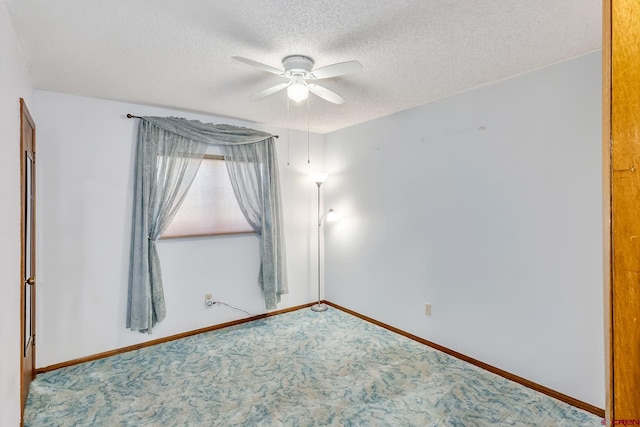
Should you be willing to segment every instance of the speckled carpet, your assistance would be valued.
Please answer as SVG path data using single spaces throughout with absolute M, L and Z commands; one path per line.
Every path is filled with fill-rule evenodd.
M 139 350 L 38 375 L 32 384 L 25 412 L 25 426 L 414 426 L 600 426 L 600 418 L 330 307 L 327 312 L 317 313 L 304 309 Z

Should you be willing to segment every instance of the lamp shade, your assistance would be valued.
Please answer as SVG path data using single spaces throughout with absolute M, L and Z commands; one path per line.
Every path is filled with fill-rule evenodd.
M 318 183 L 323 183 L 327 180 L 328 176 L 328 173 L 324 172 L 318 172 L 311 175 L 313 182 Z
M 333 222 L 338 220 L 338 215 L 333 209 L 329 209 L 329 210 L 326 216 L 326 221 L 329 222 Z

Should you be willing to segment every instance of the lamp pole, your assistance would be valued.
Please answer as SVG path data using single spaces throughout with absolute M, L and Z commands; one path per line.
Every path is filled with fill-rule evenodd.
M 321 248 L 320 239 L 321 235 L 320 231 L 321 231 L 322 220 L 320 202 L 320 188 L 326 177 L 325 175 L 323 180 L 321 176 L 321 178 L 316 180 L 317 188 L 317 209 L 318 207 L 317 216 L 318 220 L 317 235 L 317 244 L 318 266 L 317 264 L 318 272 L 318 290 L 317 288 L 318 294 L 317 304 L 313 305 L 310 309 L 316 312 L 322 312 L 327 310 L 327 306 L 321 303 L 321 258 L 320 254 Z

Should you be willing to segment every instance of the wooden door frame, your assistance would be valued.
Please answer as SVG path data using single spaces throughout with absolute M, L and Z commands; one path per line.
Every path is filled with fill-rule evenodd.
M 606 376 L 606 411 L 607 425 L 618 424 L 627 420 L 634 422 L 640 421 L 640 328 L 637 322 L 640 311 L 640 48 L 640 3 L 636 0 L 603 0 L 603 160 L 604 214 L 604 277 Z
M 612 307 L 611 288 L 612 268 L 611 260 L 612 256 L 611 237 L 612 230 L 611 221 L 611 108 L 611 0 L 603 0 L 602 29 L 603 33 L 602 38 L 602 114 L 603 118 L 602 133 L 603 222 L 603 257 L 604 287 L 603 291 L 604 311 L 605 351 L 605 418 L 609 420 L 613 419 L 612 404 L 612 374 L 611 351 L 612 323 L 611 319 Z
M 30 148 L 34 154 L 33 158 L 32 181 L 33 188 L 31 210 L 32 208 L 31 247 L 35 248 L 36 239 L 35 214 L 36 210 L 35 199 L 36 157 L 35 159 L 36 143 L 35 123 L 25 103 L 24 99 L 20 98 L 20 194 L 20 214 L 20 283 L 20 402 L 21 426 L 23 420 L 23 416 L 29 384 L 25 384 L 24 358 L 25 340 L 25 325 L 23 321 L 25 314 L 25 283 L 24 274 L 26 263 L 26 243 L 25 239 L 26 225 L 26 180 L 25 153 Z M 31 298 L 31 324 L 33 340 L 32 344 L 33 350 L 31 361 L 31 381 L 35 376 L 35 335 L 36 331 L 35 318 L 36 303 L 35 299 L 36 285 L 33 283 Z M 31 139 L 33 147 L 24 146 L 25 117 L 32 132 Z M 35 278 L 36 264 L 35 249 L 31 258 L 32 273 Z

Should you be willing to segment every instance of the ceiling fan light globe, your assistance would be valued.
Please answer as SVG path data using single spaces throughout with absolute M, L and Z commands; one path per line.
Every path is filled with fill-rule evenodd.
M 303 84 L 291 84 L 287 89 L 287 95 L 292 101 L 296 102 L 300 102 L 308 98 L 309 91 L 307 86 Z

